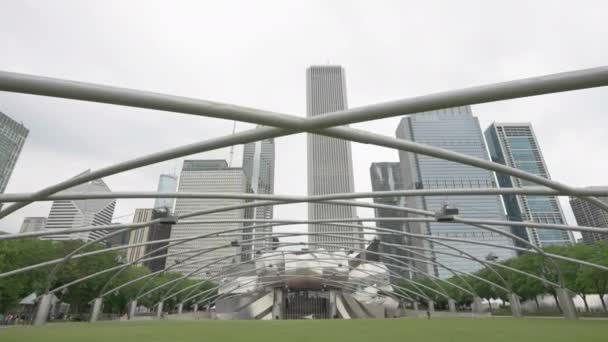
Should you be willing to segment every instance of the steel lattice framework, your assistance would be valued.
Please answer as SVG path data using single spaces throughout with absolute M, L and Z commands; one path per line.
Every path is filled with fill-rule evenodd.
M 217 138 L 197 142 L 132 159 L 54 184 L 33 193 L 0 194 L 0 203 L 13 203 L 0 212 L 2 218 L 36 201 L 97 199 L 168 198 L 200 198 L 245 199 L 253 202 L 178 215 L 177 220 L 196 217 L 201 220 L 187 222 L 203 224 L 234 223 L 249 223 L 248 229 L 298 224 L 322 223 L 335 227 L 360 227 L 361 222 L 436 222 L 438 214 L 426 210 L 357 201 L 364 198 L 463 195 L 502 195 L 507 194 L 565 196 L 578 197 L 606 211 L 608 204 L 598 201 L 597 196 L 608 196 L 608 188 L 576 188 L 504 165 L 435 147 L 346 127 L 344 125 L 447 108 L 598 87 L 608 86 L 608 67 L 600 67 L 456 90 L 377 104 L 306 118 L 196 99 L 102 85 L 0 71 L 0 90 L 3 91 L 150 109 L 251 123 L 261 125 L 256 128 Z M 79 184 L 156 163 L 221 148 L 299 133 L 310 133 L 430 156 L 492 171 L 529 181 L 539 186 L 522 188 L 434 189 L 333 194 L 318 196 L 302 196 L 218 193 L 157 192 L 57 193 Z M 186 298 L 180 305 L 190 302 L 197 306 L 226 295 L 211 295 L 219 286 L 204 291 L 199 289 L 206 281 L 217 280 L 217 276 L 202 277 L 209 268 L 222 259 L 233 258 L 243 253 L 208 259 L 208 263 L 197 266 L 196 270 L 152 288 L 147 288 L 154 278 L 172 269 L 174 265 L 111 288 L 110 284 L 127 266 L 172 255 L 189 254 L 182 261 L 185 265 L 193 258 L 218 249 L 229 248 L 229 244 L 206 249 L 190 250 L 168 254 L 168 247 L 199 239 L 210 239 L 220 236 L 240 236 L 243 227 L 216 232 L 107 248 L 84 253 L 86 247 L 117 234 L 142 228 L 162 221 L 158 219 L 149 222 L 0 235 L 0 240 L 21 239 L 67 233 L 104 230 L 111 233 L 87 243 L 61 258 L 1 273 L 2 278 L 44 267 L 53 266 L 48 276 L 46 291 L 41 297 L 36 324 L 44 324 L 51 294 L 103 274 L 112 274 L 97 296 L 91 321 L 95 321 L 104 297 L 124 287 L 137 283 L 140 289 L 133 301 L 160 291 L 163 297 L 157 305 L 160 312 L 164 301 L 186 291 Z M 538 280 L 556 288 L 564 299 L 571 299 L 555 259 L 608 271 L 606 266 L 546 252 L 525 240 L 495 227 L 518 226 L 607 234 L 606 229 L 558 224 L 474 219 L 456 216 L 451 222 L 469 225 L 509 237 L 528 247 L 505 246 L 467 239 L 411 233 L 364 225 L 378 235 L 394 235 L 429 241 L 446 247 L 454 252 L 432 252 L 475 261 L 495 274 L 500 283 L 450 268 L 427 256 L 428 248 L 379 242 L 377 243 L 409 252 L 409 256 L 367 251 L 383 257 L 384 263 L 391 268 L 416 273 L 421 271 L 411 267 L 407 260 L 425 262 L 447 270 L 457 277 L 467 275 L 508 293 L 512 301 L 519 303 L 519 297 L 497 270 L 502 268 Z M 204 219 L 205 215 L 224 211 L 303 202 L 386 209 L 408 213 L 408 217 L 307 220 L 218 220 Z M 167 241 L 166 246 L 152 250 L 133 262 L 105 269 L 55 288 L 51 288 L 55 275 L 60 268 L 71 260 L 97 254 L 154 244 Z M 455 242 L 483 245 L 542 255 L 548 267 L 555 268 L 559 281 L 552 282 L 540 276 L 489 260 L 482 260 L 445 242 Z M 388 269 L 390 275 L 413 286 L 409 288 L 392 285 L 397 291 L 384 291 L 382 295 L 413 302 L 423 299 L 431 301 L 422 288 L 450 300 L 446 287 L 452 287 L 478 298 L 476 289 L 464 280 L 462 286 L 425 273 L 438 287 L 432 288 Z M 314 234 L 366 241 L 337 230 L 318 233 L 262 233 L 267 236 L 241 241 L 241 244 L 252 244 L 257 240 L 277 237 L 310 236 Z M 364 284 L 351 280 L 325 280 L 338 288 L 351 289 Z M 178 291 L 174 290 L 191 275 L 205 279 Z M 224 275 L 236 276 L 243 272 L 237 263 L 226 268 Z M 298 245 L 303 243 L 278 242 L 275 247 Z M 564 310 L 565 318 L 575 318 L 575 313 Z M 322 248 L 331 246 L 323 243 L 307 244 Z M 326 263 L 336 262 L 331 258 L 321 258 Z M 267 258 L 263 254 L 255 260 Z

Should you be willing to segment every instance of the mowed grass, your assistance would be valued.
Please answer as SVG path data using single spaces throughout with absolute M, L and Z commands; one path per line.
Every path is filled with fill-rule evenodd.
M 561 342 L 608 341 L 608 320 L 590 320 L 568 321 L 557 319 L 516 319 L 504 318 L 482 319 L 438 319 L 429 320 L 418 319 L 365 320 L 265 321 L 152 321 L 128 322 L 102 322 L 94 324 L 53 324 L 42 327 L 10 328 L 0 329 L 0 342 L 25 341 L 68 342 L 136 342 L 140 341 L 151 342 L 164 341 L 179 342 L 194 341 L 235 342 L 241 341 L 254 342 L 288 341 L 293 342 L 315 341 L 348 342 L 414 341 L 435 342 L 474 342 L 478 341 L 491 342 L 507 341 L 511 342 L 542 341 Z

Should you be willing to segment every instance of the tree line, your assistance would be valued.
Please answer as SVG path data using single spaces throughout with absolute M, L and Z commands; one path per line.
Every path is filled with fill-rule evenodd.
M 34 239 L 0 241 L 0 273 L 13 270 L 47 261 L 61 258 L 84 244 L 79 240 L 55 241 Z M 47 285 L 48 274 L 55 265 L 51 265 L 17 274 L 0 279 L 0 313 L 4 313 L 17 310 L 20 300 L 34 292 L 39 295 L 43 293 Z M 61 267 L 51 285 L 51 289 L 58 287 L 90 274 L 120 265 L 124 259 L 123 252 L 111 251 L 71 260 Z M 114 272 L 109 272 L 83 281 L 55 294 L 61 301 L 70 304 L 70 313 L 77 314 L 89 312 L 92 301 L 99 293 L 104 284 L 108 281 Z M 106 313 L 125 314 L 127 310 L 128 301 L 136 295 L 147 278 L 120 289 L 104 297 L 103 310 Z M 110 289 L 150 273 L 147 267 L 129 265 L 119 276 L 112 280 L 107 289 Z M 146 289 L 152 288 L 182 276 L 180 272 L 165 272 L 153 279 Z M 160 290 L 138 300 L 138 304 L 150 307 L 161 299 L 164 291 Z M 165 302 L 165 308 L 173 307 L 182 300 L 189 291 L 185 291 L 177 296 Z M 176 286 L 174 292 L 192 285 L 200 281 L 193 279 L 187 279 Z M 104 245 L 98 244 L 86 247 L 80 253 L 88 252 L 101 249 Z M 199 286 L 201 291 L 216 286 L 209 281 Z
M 585 311 L 590 312 L 587 297 L 590 293 L 599 295 L 604 312 L 608 312 L 604 297 L 608 292 L 608 272 L 595 268 L 563 260 L 550 259 L 538 253 L 524 253 L 514 258 L 499 263 L 503 265 L 539 276 L 540 280 L 525 275 L 499 266 L 485 267 L 473 274 L 477 276 L 511 289 L 523 300 L 534 300 L 539 310 L 538 295 L 552 294 L 561 312 L 554 287 L 543 279 L 559 284 L 558 267 L 561 272 L 565 287 L 573 291 L 581 297 L 585 305 Z M 447 306 L 447 299 L 429 289 L 430 288 L 440 292 L 444 291 L 460 305 L 468 306 L 474 301 L 472 296 L 454 286 L 427 277 L 416 281 L 422 283 L 427 288 L 403 281 L 400 286 L 415 292 L 421 293 L 430 298 L 441 307 Z M 590 245 L 578 244 L 570 246 L 554 246 L 543 248 L 545 252 L 590 262 L 608 267 L 608 242 L 598 242 Z M 448 281 L 466 289 L 470 287 L 483 299 L 500 299 L 506 302 L 510 301 L 508 292 L 469 275 L 453 275 Z M 412 297 L 412 293 L 401 290 L 405 294 Z M 423 298 L 414 295 L 419 300 L 423 302 Z M 504 279 L 509 286 L 505 286 Z

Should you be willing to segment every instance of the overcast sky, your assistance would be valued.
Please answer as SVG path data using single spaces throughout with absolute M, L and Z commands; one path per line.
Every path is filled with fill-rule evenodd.
M 350 107 L 476 85 L 604 65 L 608 60 L 607 1 L 505 1 L 414 1 L 106 1 L 2 1 L 0 5 L 0 69 L 17 72 L 112 85 L 231 103 L 302 116 L 305 112 L 305 70 L 309 65 L 330 63 L 345 66 Z M 30 192 L 63 180 L 89 168 L 96 169 L 142 155 L 231 133 L 232 122 L 171 113 L 0 92 L 0 111 L 25 124 L 30 132 L 6 192 Z M 493 121 L 532 122 L 553 179 L 576 186 L 607 185 L 608 88 L 595 89 L 473 106 L 484 130 Z M 277 139 L 275 193 L 306 195 L 305 134 Z M 162 163 L 105 178 L 113 191 L 156 190 L 159 173 L 180 172 L 180 160 Z M 399 160 L 396 150 L 353 144 L 356 191 L 370 191 L 369 168 L 371 162 Z M 51 203 L 41 203 L 28 206 L 0 221 L 0 230 L 17 232 L 24 216 L 47 216 Z M 119 200 L 115 213 L 118 221 L 129 221 L 134 208 L 152 206 L 153 200 Z M 399 117 L 354 125 L 374 132 L 393 136 Z M 305 205 L 277 206 L 275 218 L 306 218 Z M 189 158 L 229 158 L 228 148 Z M 234 166 L 241 165 L 241 146 L 236 149 Z M 570 222 L 574 223 L 567 201 L 563 200 Z M 359 216 L 371 216 L 373 212 L 360 210 Z M 239 131 L 253 126 L 239 123 Z

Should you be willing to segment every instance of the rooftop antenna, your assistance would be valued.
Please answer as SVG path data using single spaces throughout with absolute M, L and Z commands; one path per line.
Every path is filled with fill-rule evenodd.
M 232 166 L 234 151 L 234 145 L 232 145 L 230 149 L 229 160 L 229 167 L 233 167 Z M 233 125 L 232 132 L 233 136 L 235 134 L 236 130 L 237 121 L 233 121 Z

